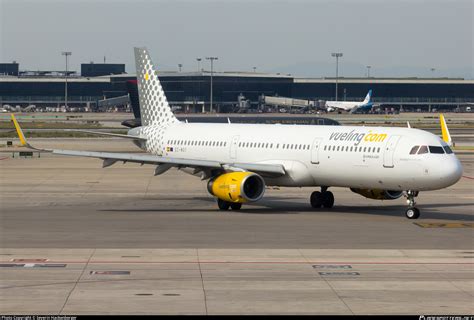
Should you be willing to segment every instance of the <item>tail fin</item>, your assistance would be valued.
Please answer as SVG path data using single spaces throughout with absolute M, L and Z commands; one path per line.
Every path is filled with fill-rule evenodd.
M 442 138 L 449 146 L 453 145 L 452 140 L 450 135 L 449 130 L 447 126 L 446 121 L 443 114 L 440 114 L 440 117 L 439 117 L 442 134 Z
M 372 91 L 371 89 L 370 89 L 367 94 L 363 102 L 366 103 L 367 103 L 371 101 Z
M 146 48 L 134 48 L 136 69 L 140 107 L 141 122 L 142 126 L 155 125 L 164 125 L 176 122 L 178 122 L 169 105 L 166 97 L 159 80 L 157 71 Z

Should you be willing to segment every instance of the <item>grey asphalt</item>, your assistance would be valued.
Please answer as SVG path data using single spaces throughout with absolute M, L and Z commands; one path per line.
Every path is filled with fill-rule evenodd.
M 286 188 L 267 190 L 263 202 L 244 206 L 240 212 L 218 212 L 214 199 L 207 192 L 203 181 L 176 170 L 154 178 L 152 165 L 118 164 L 102 170 L 100 160 L 43 155 L 39 158 L 11 158 L 11 152 L 1 152 L 0 160 L 0 314 L 474 314 L 474 195 L 474 153 L 459 154 L 464 167 L 464 176 L 456 185 L 444 190 L 421 193 L 417 200 L 423 216 L 417 221 L 405 219 L 404 212 L 406 207 L 404 199 L 383 202 L 366 199 L 345 189 L 333 188 L 337 205 L 331 210 L 312 210 L 307 202 L 312 188 Z M 115 151 L 137 151 L 134 147 L 114 138 L 100 143 L 94 139 L 37 140 L 44 147 L 63 147 Z

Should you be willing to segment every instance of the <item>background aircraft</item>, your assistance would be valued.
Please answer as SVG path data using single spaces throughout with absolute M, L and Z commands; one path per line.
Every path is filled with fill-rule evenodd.
M 373 104 L 371 100 L 372 90 L 369 90 L 365 98 L 362 102 L 352 101 L 326 101 L 325 106 L 327 111 L 330 112 L 342 110 L 343 111 L 347 111 L 352 113 L 360 111 L 368 111 L 372 108 Z

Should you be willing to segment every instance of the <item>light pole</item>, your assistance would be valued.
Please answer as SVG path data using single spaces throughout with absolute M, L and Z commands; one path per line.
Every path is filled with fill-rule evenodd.
M 338 101 L 338 62 L 339 58 L 343 56 L 343 53 L 331 53 L 332 57 L 336 57 L 336 88 L 335 101 Z
M 258 68 L 254 66 L 253 69 L 254 73 L 256 73 L 256 68 Z
M 210 92 L 210 111 L 212 114 L 213 102 L 213 62 L 214 60 L 218 60 L 218 57 L 206 57 L 206 60 L 210 60 L 211 64 L 211 75 Z
M 179 72 L 181 72 L 183 64 L 182 66 L 181 62 L 179 65 L 178 63 Z
M 370 78 L 370 72 L 371 66 L 370 65 L 366 66 L 367 68 L 367 78 Z
M 66 60 L 66 64 L 65 79 L 65 106 L 67 109 L 68 105 L 67 102 L 68 98 L 67 93 L 67 86 L 68 68 L 68 56 L 69 56 L 73 53 L 69 52 L 65 52 L 67 51 L 63 52 L 62 51 L 62 55 L 64 55 Z
M 196 58 L 198 68 L 197 71 L 200 72 L 200 69 L 201 71 L 200 65 L 202 58 Z

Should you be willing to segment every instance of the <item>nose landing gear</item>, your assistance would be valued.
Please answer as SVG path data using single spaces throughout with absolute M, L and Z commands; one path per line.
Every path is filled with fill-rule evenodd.
M 334 204 L 334 196 L 332 192 L 328 191 L 327 192 L 328 187 L 323 187 L 322 186 L 321 191 L 322 192 L 316 191 L 311 194 L 310 201 L 312 207 L 315 208 L 322 208 L 320 207 L 328 208 L 332 208 Z
M 406 217 L 409 219 L 418 219 L 420 216 L 420 211 L 419 209 L 415 207 L 416 202 L 415 201 L 415 197 L 418 196 L 419 191 L 408 190 L 406 193 L 407 203 L 409 207 L 406 212 Z

